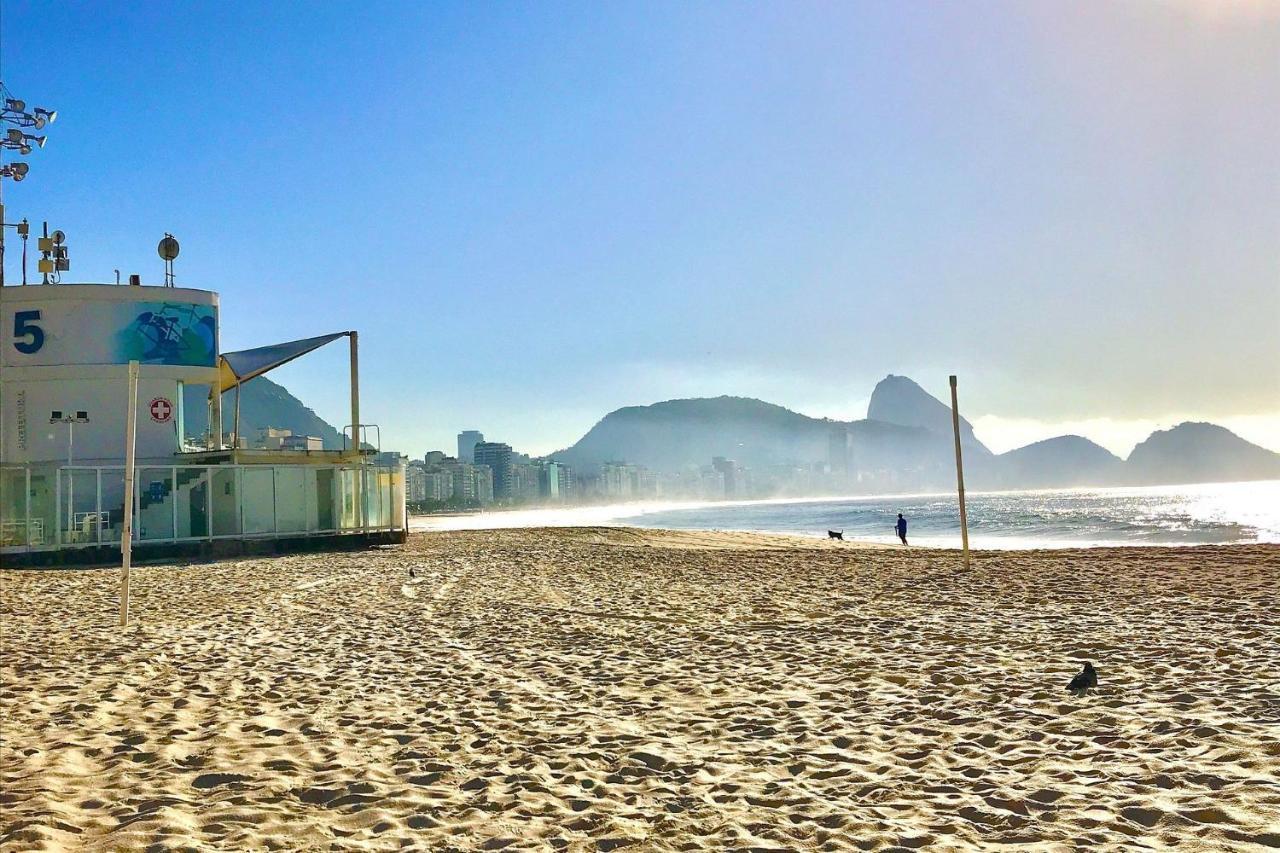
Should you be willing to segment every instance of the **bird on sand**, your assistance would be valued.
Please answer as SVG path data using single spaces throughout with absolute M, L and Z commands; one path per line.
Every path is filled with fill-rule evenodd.
M 1098 684 L 1097 674 L 1091 662 L 1086 662 L 1082 671 L 1074 676 L 1069 684 L 1067 689 L 1072 692 L 1082 695 L 1088 688 L 1096 688 Z

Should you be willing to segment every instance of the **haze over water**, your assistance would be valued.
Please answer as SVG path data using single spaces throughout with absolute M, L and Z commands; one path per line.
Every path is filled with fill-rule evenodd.
M 1159 546 L 1280 542 L 1280 481 L 1169 486 L 967 493 L 971 547 L 999 549 L 1142 545 Z M 826 530 L 844 531 L 845 538 L 896 544 L 892 526 L 899 511 L 910 520 L 909 541 L 913 545 L 956 547 L 961 543 L 955 494 L 932 494 L 691 504 L 636 504 L 556 510 L 543 510 L 415 519 L 417 529 L 461 529 L 545 526 L 576 526 L 619 523 L 648 528 L 741 530 L 826 537 Z

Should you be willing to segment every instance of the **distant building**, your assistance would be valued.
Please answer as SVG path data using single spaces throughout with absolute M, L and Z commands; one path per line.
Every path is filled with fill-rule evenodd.
M 407 463 L 407 457 L 396 451 L 383 451 L 378 453 L 374 457 L 374 464 L 393 467 Z
M 720 500 L 725 498 L 726 494 L 724 473 L 709 467 L 704 469 L 700 472 L 699 491 L 699 497 L 704 500 Z
M 426 500 L 426 471 L 423 463 L 413 462 L 406 469 L 406 500 L 411 503 L 420 503 Z
M 258 446 L 263 449 L 274 450 L 282 449 L 283 440 L 293 435 L 291 429 L 277 428 L 268 426 L 259 429 Z
M 494 502 L 494 492 L 492 470 L 486 466 L 463 463 L 454 460 L 446 467 L 452 477 L 452 497 L 466 505 L 488 506 Z
M 483 507 L 495 502 L 495 495 L 492 471 L 487 466 L 469 466 L 471 474 L 471 486 L 474 491 L 476 501 Z
M 603 497 L 607 498 L 627 500 L 633 496 L 633 491 L 635 466 L 620 462 L 607 462 L 601 465 L 600 476 L 600 491 Z
M 599 489 L 601 496 L 609 499 L 632 500 L 653 498 L 659 494 L 659 478 L 645 467 L 623 462 L 606 462 L 600 468 Z
M 473 445 L 474 464 L 486 466 L 492 471 L 493 494 L 495 499 L 499 501 L 509 500 L 513 497 L 512 486 L 512 450 L 509 444 L 497 442 L 482 442 Z
M 464 430 L 457 435 L 457 459 L 462 463 L 475 464 L 474 451 L 475 446 L 485 441 L 483 434 L 475 430 Z
M 712 459 L 712 469 L 721 474 L 723 478 L 723 485 L 724 497 L 731 499 L 745 496 L 746 486 L 743 470 L 738 466 L 734 460 L 717 456 Z
M 572 469 L 565 464 L 552 461 L 542 463 L 539 473 L 539 496 L 549 501 L 562 503 L 572 500 L 574 493 L 574 481 Z
M 428 451 L 424 457 L 424 463 L 428 468 L 438 466 L 446 462 L 451 457 L 447 457 L 443 451 Z
M 424 472 L 424 488 L 425 500 L 437 502 L 445 502 L 450 500 L 454 497 L 455 479 L 453 472 L 441 469 Z
M 539 499 L 542 476 L 541 465 L 530 463 L 528 464 L 512 464 L 510 468 L 511 473 L 510 490 L 511 499 L 518 502 L 533 503 Z
M 280 441 L 280 449 L 286 450 L 319 451 L 324 449 L 323 445 L 323 441 L 322 437 L 301 435 L 288 435 L 282 437 Z

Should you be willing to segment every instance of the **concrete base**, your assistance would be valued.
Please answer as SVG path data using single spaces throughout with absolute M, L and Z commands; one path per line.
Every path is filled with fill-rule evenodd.
M 381 531 L 377 532 L 319 536 L 303 536 L 255 539 L 229 539 L 207 540 L 178 543 L 134 543 L 132 560 L 134 564 L 172 559 L 216 559 L 247 556 L 266 556 L 296 553 L 355 550 L 382 545 L 403 544 L 407 538 L 407 531 Z M 0 568 L 91 566 L 120 566 L 122 552 L 118 546 L 84 547 L 0 555 Z

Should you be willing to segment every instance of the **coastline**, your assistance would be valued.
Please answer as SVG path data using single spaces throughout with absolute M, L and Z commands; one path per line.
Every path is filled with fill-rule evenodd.
M 969 492 L 970 541 L 974 548 L 1000 550 L 1074 549 L 1084 547 L 1179 546 L 1280 543 L 1280 480 L 1172 486 Z M 413 516 L 411 530 L 432 531 L 621 525 L 646 529 L 705 530 L 792 535 L 823 539 L 829 530 L 843 531 L 845 539 L 897 546 L 891 527 L 898 511 L 907 514 L 911 544 L 937 548 L 959 548 L 958 512 L 954 494 L 922 494 L 789 498 L 731 501 L 637 501 L 617 504 L 501 509 L 465 515 Z
M 792 537 L 581 527 L 413 535 L 405 547 L 134 569 L 135 627 L 114 626 L 116 570 L 0 571 L 0 615 L 6 654 L 0 669 L 0 772 L 7 800 L 0 818 L 0 846 L 8 848 L 385 848 L 639 850 L 984 848 L 1001 842 L 1055 849 L 1183 845 L 1217 850 L 1280 844 L 1280 741 L 1280 603 L 1280 546 L 977 552 L 967 573 L 953 551 L 860 547 Z M 1086 658 L 1099 668 L 1100 688 L 1077 698 L 1063 688 Z

